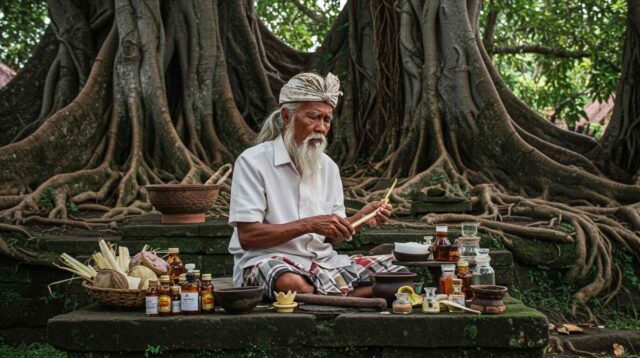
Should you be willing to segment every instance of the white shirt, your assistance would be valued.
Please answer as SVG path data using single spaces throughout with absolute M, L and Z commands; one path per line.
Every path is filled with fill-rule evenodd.
M 282 136 L 278 136 L 276 139 L 259 144 L 244 151 L 236 160 L 233 175 L 229 216 L 229 224 L 235 228 L 229 246 L 229 252 L 234 255 L 234 267 L 233 278 L 234 286 L 241 286 L 243 269 L 252 265 L 262 259 L 278 255 L 285 256 L 307 268 L 314 262 L 323 268 L 335 268 L 349 266 L 351 262 L 348 256 L 337 254 L 330 243 L 324 243 L 325 236 L 315 234 L 305 234 L 279 245 L 266 249 L 243 251 L 240 245 L 236 223 L 241 222 L 253 222 L 275 224 L 282 224 L 317 215 L 334 214 L 345 217 L 343 190 L 338 167 L 332 159 L 323 153 L 318 169 L 314 175 L 301 177 L 294 165 L 284 144 Z

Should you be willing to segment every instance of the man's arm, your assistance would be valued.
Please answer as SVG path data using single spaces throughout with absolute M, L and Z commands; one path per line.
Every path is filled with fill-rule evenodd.
M 344 240 L 351 236 L 355 232 L 349 221 L 336 215 L 319 215 L 283 224 L 273 224 L 242 222 L 237 222 L 238 236 L 242 250 L 247 250 L 264 249 L 280 245 L 304 234 L 313 233 L 328 237 L 335 238 L 339 241 Z

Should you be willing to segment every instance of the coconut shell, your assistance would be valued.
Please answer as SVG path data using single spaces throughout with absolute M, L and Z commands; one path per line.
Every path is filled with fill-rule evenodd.
M 149 268 L 155 273 L 159 275 L 167 274 L 170 269 L 170 265 L 166 261 L 159 257 L 153 252 L 144 252 L 142 256 L 142 261 L 143 265 Z
M 127 278 L 121 273 L 111 269 L 103 269 L 98 271 L 93 281 L 93 285 L 96 287 L 103 288 L 128 289 L 129 286 Z
M 140 283 L 138 287 L 140 289 L 144 289 L 148 288 L 148 283 L 150 279 L 158 279 L 157 275 L 150 269 L 148 267 L 141 265 L 137 265 L 139 266 L 132 267 L 129 272 L 129 276 L 136 277 L 141 279 Z

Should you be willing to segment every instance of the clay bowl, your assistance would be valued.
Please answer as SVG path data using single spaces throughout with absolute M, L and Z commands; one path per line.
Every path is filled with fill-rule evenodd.
M 471 304 L 471 308 L 488 314 L 499 314 L 504 312 L 507 309 L 502 300 L 508 291 L 508 288 L 504 286 L 490 285 L 471 285 L 470 287 L 474 295 Z
M 232 288 L 218 289 L 214 289 L 214 304 L 221 307 L 228 313 L 233 314 L 238 314 L 250 312 L 262 299 L 264 292 L 264 288 L 259 286 L 248 286 L 246 287 Z
M 429 259 L 429 254 L 412 254 L 393 251 L 393 254 L 397 261 L 408 262 L 415 262 L 428 261 Z
M 391 307 L 393 302 L 396 298 L 395 295 L 400 287 L 405 286 L 411 286 L 415 291 L 415 287 L 412 281 L 416 278 L 417 274 L 408 272 L 404 273 L 390 273 L 375 273 L 370 275 L 370 277 L 373 282 L 372 292 L 374 297 L 384 298 L 387 302 L 387 306 Z
M 149 197 L 151 202 L 156 209 L 162 213 L 162 223 L 173 224 L 196 223 L 201 223 L 205 221 L 205 213 L 212 207 L 216 200 L 220 185 L 191 184 L 159 184 L 145 186 L 149 193 Z

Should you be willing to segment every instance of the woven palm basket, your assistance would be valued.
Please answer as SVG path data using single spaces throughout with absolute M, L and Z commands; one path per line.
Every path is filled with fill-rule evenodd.
M 134 308 L 141 308 L 145 306 L 145 302 L 146 290 L 142 289 L 124 289 L 102 288 L 98 288 L 85 281 L 82 285 L 87 291 L 90 296 L 91 296 L 102 305 L 112 307 L 133 309 Z

